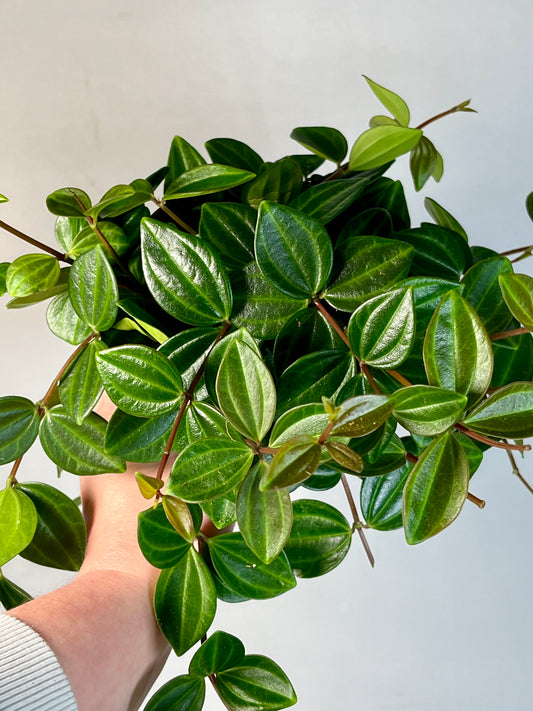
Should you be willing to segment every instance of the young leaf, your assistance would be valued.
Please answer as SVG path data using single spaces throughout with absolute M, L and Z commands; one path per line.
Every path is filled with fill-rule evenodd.
M 170 494 L 164 494 L 162 498 L 162 505 L 168 520 L 176 531 L 188 542 L 192 543 L 196 535 L 194 523 L 191 513 L 187 504 L 177 497 Z
M 497 390 L 470 412 L 464 423 L 468 428 L 480 433 L 500 438 L 520 439 L 533 436 L 533 384 L 529 382 L 518 382 L 509 384 Z
M 341 132 L 334 128 L 322 127 L 300 127 L 295 129 L 291 132 L 290 137 L 312 152 L 324 159 L 340 164 L 345 157 L 348 147 L 346 139 Z
M 276 407 L 276 390 L 271 374 L 262 360 L 253 350 L 240 340 L 234 340 L 227 349 L 219 369 L 216 384 L 217 397 L 221 410 L 232 425 L 247 438 L 260 443 L 273 422 Z
M 252 172 L 256 175 L 263 164 L 263 159 L 252 149 L 246 144 L 239 140 L 228 138 L 217 138 L 209 140 L 205 143 L 205 147 L 213 163 L 217 163 Z
M 240 531 L 246 543 L 255 555 L 267 564 L 271 563 L 279 554 L 283 548 L 289 535 L 292 524 L 292 506 L 288 490 L 284 488 L 266 491 L 261 491 L 260 482 L 267 469 L 267 463 L 260 462 L 251 469 L 241 484 L 237 498 L 237 517 Z
M 149 700 L 143 711 L 201 711 L 203 707 L 205 696 L 205 682 L 203 678 L 194 678 L 188 675 L 180 675 L 175 677 L 162 686 Z
M 321 290 L 328 278 L 333 264 L 333 248 L 328 234 L 321 224 L 311 218 L 291 208 L 264 200 L 260 205 L 255 240 L 255 249 L 257 262 L 264 276 L 273 286 L 294 299 L 311 298 Z
M 91 201 L 88 195 L 82 189 L 67 187 L 55 191 L 46 197 L 46 204 L 49 211 L 55 215 L 71 217 L 84 217 L 85 213 L 91 206 Z
M 285 555 L 281 553 L 274 561 L 267 565 L 252 553 L 246 544 L 241 533 L 236 532 L 219 535 L 208 540 L 209 552 L 214 568 L 222 580 L 230 589 L 251 599 L 265 599 L 277 596 L 293 588 L 296 584 L 295 580 Z
M 419 191 L 423 188 L 427 181 L 434 173 L 438 160 L 438 154 L 434 145 L 426 136 L 422 136 L 419 141 L 412 150 L 410 156 L 410 169 L 413 179 L 415 190 Z
M 140 345 L 125 345 L 101 351 L 97 355 L 96 363 L 100 376 L 111 399 L 121 410 L 133 416 L 146 417 L 161 416 L 176 409 L 180 402 L 182 393 L 182 383 L 179 373 L 165 356 L 151 348 Z
M 47 484 L 36 482 L 17 484 L 16 489 L 24 494 L 33 502 L 37 515 L 37 526 L 31 543 L 19 554 L 24 558 L 38 564 L 60 569 L 74 571 L 79 570 L 84 559 L 87 536 L 85 522 L 79 507 L 67 496 L 59 490 Z
M 116 278 L 101 246 L 97 246 L 85 253 L 76 260 L 70 271 L 69 280 L 69 294 L 73 307 L 80 319 L 95 331 L 105 331 L 113 325 L 118 312 L 118 288 Z
M 423 349 L 424 362 L 429 384 L 454 391 L 467 396 L 469 406 L 475 404 L 483 395 L 489 386 L 493 368 L 493 353 L 490 340 L 479 317 L 469 304 L 457 292 L 452 291 L 442 301 L 431 320 L 426 333 Z
M 411 545 L 419 543 L 438 533 L 452 523 L 460 512 L 468 492 L 469 472 L 467 458 L 459 443 L 455 440 L 451 432 L 447 431 L 435 439 L 424 451 L 411 471 L 404 488 L 403 511 L 403 518 L 406 540 Z
M 347 445 L 340 442 L 332 441 L 327 441 L 325 444 L 326 449 L 334 461 L 342 467 L 343 471 L 353 472 L 359 474 L 363 472 L 364 466 L 364 462 L 361 456 Z
M 33 502 L 23 493 L 15 488 L 9 487 L 0 492 L 0 567 L 22 552 L 30 543 L 34 535 L 37 525 L 37 514 Z
M 390 396 L 370 394 L 368 395 L 356 396 L 347 400 L 340 404 L 332 421 L 333 425 L 330 434 L 351 437 L 361 437 L 377 430 L 387 419 L 393 410 L 394 402 Z
M 351 347 L 359 359 L 369 365 L 378 368 L 396 368 L 406 359 L 413 344 L 415 332 L 415 319 L 412 287 L 405 289 L 396 289 L 374 297 L 362 304 L 353 314 L 348 325 L 347 334 Z
M 367 130 L 355 141 L 350 153 L 349 166 L 351 171 L 367 170 L 381 166 L 412 150 L 422 137 L 422 130 L 399 126 L 381 125 Z
M 163 487 L 165 483 L 162 479 L 146 475 L 140 472 L 135 472 L 135 478 L 140 492 L 143 497 L 149 500 L 153 498 L 157 492 Z
M 499 278 L 499 282 L 503 296 L 507 305 L 513 316 L 529 330 L 533 331 L 533 278 L 524 274 L 502 274 Z
M 178 656 L 183 654 L 202 638 L 209 628 L 214 618 L 216 610 L 216 593 L 213 580 L 208 568 L 194 548 L 189 547 L 188 551 L 173 568 L 164 569 L 160 574 L 156 587 L 154 599 L 155 615 L 161 630 Z
M 44 291 L 52 288 L 57 281 L 60 275 L 60 269 L 59 264 L 56 258 L 52 256 L 44 254 L 26 254 L 14 260 L 7 269 L 6 278 L 6 287 L 9 294 L 13 297 L 23 297 L 39 291 Z
M 206 161 L 194 147 L 184 139 L 179 136 L 175 136 L 172 141 L 168 159 L 168 172 L 165 178 L 165 192 L 172 182 L 182 174 L 198 166 L 206 165 Z
M 315 472 L 320 462 L 321 454 L 321 446 L 316 442 L 316 438 L 306 435 L 300 435 L 284 443 L 274 456 L 263 476 L 261 483 L 261 491 L 291 486 L 303 482 Z
M 432 198 L 426 197 L 424 200 L 424 205 L 428 213 L 432 217 L 436 224 L 445 227 L 454 231 L 461 235 L 468 244 L 468 237 L 464 229 L 456 219 L 443 207 Z
M 174 528 L 169 521 L 162 505 L 158 505 L 154 508 L 152 507 L 147 510 L 139 513 L 137 535 L 139 546 L 145 558 L 154 566 L 161 569 L 174 567 L 188 551 L 191 545 Z
M 39 436 L 41 444 L 48 457 L 63 470 L 79 475 L 90 475 L 102 473 L 122 472 L 126 471 L 126 463 L 122 458 L 109 455 L 105 448 L 105 433 L 107 422 L 94 413 L 89 414 L 81 425 L 77 425 L 68 415 L 62 406 L 56 406 L 46 412 L 41 421 Z
M 208 325 L 218 323 L 227 319 L 231 313 L 232 303 L 231 287 L 225 270 L 219 259 L 205 243 L 172 227 L 148 218 L 143 218 L 141 229 L 141 244 L 143 259 L 143 270 L 148 287 L 156 300 L 165 311 L 181 321 L 195 325 Z
M 240 663 L 232 668 L 221 672 L 217 676 L 217 686 L 222 699 L 232 711 L 277 711 L 293 705 L 297 702 L 297 697 L 290 681 L 278 665 L 269 658 L 258 655 L 246 655 Z
M 189 674 L 193 677 L 203 677 L 220 672 L 235 666 L 241 662 L 245 654 L 245 649 L 243 644 L 237 637 L 222 631 L 216 631 L 205 641 L 193 656 L 189 665 Z
M 339 511 L 327 503 L 317 500 L 301 499 L 293 503 L 294 515 L 293 525 L 285 550 L 290 563 L 296 575 L 303 578 L 310 578 L 320 576 L 332 570 L 340 564 L 350 548 L 352 533 L 349 523 Z
M 255 173 L 225 165 L 209 164 L 195 167 L 188 170 L 173 180 L 165 191 L 163 198 L 165 201 L 204 195 L 222 191 L 241 185 L 255 178 Z
M 429 436 L 440 434 L 448 429 L 460 419 L 467 403 L 467 397 L 452 391 L 424 385 L 415 385 L 398 390 L 393 394 L 394 408 L 393 413 L 398 422 L 409 431 L 416 435 Z
M 96 355 L 107 347 L 100 339 L 90 342 L 84 349 L 68 372 L 65 378 L 61 382 L 59 389 L 59 397 L 68 414 L 77 424 L 81 424 L 83 420 L 94 408 L 103 390 L 103 385 L 96 366 Z
M 409 109 L 405 101 L 400 96 L 388 89 L 378 84 L 369 78 L 363 75 L 368 84 L 378 99 L 402 126 L 408 126 L 410 119 L 410 114 Z
M 236 442 L 226 437 L 221 436 L 216 438 L 208 438 L 191 443 L 179 454 L 172 468 L 166 490 L 187 502 L 199 502 L 209 500 L 226 493 L 236 486 L 242 479 L 250 467 L 253 459 L 253 451 L 242 442 Z
M 26 398 L 15 396 L 0 397 L 0 465 L 16 460 L 28 450 L 36 439 L 39 428 L 39 418 L 37 406 Z

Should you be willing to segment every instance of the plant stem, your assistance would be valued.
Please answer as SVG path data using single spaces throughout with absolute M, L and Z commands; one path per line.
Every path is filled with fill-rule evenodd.
M 362 523 L 359 517 L 356 505 L 345 474 L 341 474 L 341 479 L 352 515 L 354 520 L 354 526 L 358 532 L 362 544 L 371 566 L 374 567 L 375 563 L 375 560 L 361 525 Z
M 455 106 L 428 119 L 416 127 L 418 129 L 423 129 L 428 125 L 448 115 L 461 111 L 465 110 L 465 102 L 463 102 Z M 468 109 L 469 112 L 473 112 L 476 110 Z
M 62 261 L 67 263 L 72 264 L 73 260 L 68 257 L 57 250 L 29 236 L 1 220 L 0 221 L 0 227 L 24 241 L 42 250 L 55 257 L 58 261 Z
M 168 208 L 163 200 L 159 200 L 153 196 L 152 201 L 170 217 L 181 227 L 186 231 L 193 235 L 197 235 L 197 232 L 193 229 L 173 212 L 170 208 Z
M 530 493 L 533 494 L 533 488 L 522 475 L 518 467 L 514 456 L 511 450 L 507 450 L 507 454 L 511 464 L 512 468 L 512 473 L 518 477 L 518 478 Z
M 16 474 L 19 468 L 22 461 L 24 455 L 22 455 L 17 459 L 16 459 L 10 472 L 8 476 L 6 484 L 6 488 L 15 486 L 17 482 L 16 478 Z
M 330 313 L 327 310 L 319 299 L 313 299 L 313 303 L 339 335 L 345 344 L 350 348 L 349 342 L 345 332 Z
M 373 377 L 366 363 L 360 361 L 359 365 L 362 373 L 367 379 L 370 383 L 373 389 L 376 394 L 381 395 L 382 393 L 379 387 Z
M 130 274 L 128 267 L 123 262 L 112 246 L 105 237 L 92 217 L 87 216 L 86 219 L 104 248 L 115 263 L 119 266 L 123 273 L 129 276 Z
M 41 418 L 43 414 L 48 402 L 55 391 L 64 375 L 78 356 L 90 342 L 99 337 L 99 333 L 92 333 L 78 346 L 63 365 L 53 381 L 39 404 L 39 415 Z
M 493 341 L 501 340 L 510 337 L 523 334 L 530 333 L 529 329 L 523 327 L 513 329 L 506 331 L 497 333 L 490 336 L 490 340 Z
M 468 492 L 467 495 L 467 499 L 471 502 L 475 504 L 479 509 L 483 509 L 485 506 L 485 501 Z
M 529 252 L 533 249 L 533 245 L 529 245 L 529 246 L 510 249 L 502 252 L 500 252 L 500 256 L 507 256 L 523 252 Z
M 233 711 L 233 709 L 229 706 L 226 703 L 220 694 L 218 687 L 216 676 L 215 674 L 211 674 L 209 675 L 208 676 L 209 680 L 213 688 L 217 694 L 224 707 L 229 711 Z
M 395 370 L 391 369 L 390 369 L 386 371 L 390 375 L 401 384 L 405 387 L 409 387 L 413 384 L 402 375 Z
M 461 431 L 468 436 L 473 439 L 493 447 L 507 450 L 522 451 L 531 451 L 531 445 L 516 445 L 511 444 L 505 440 L 501 442 L 477 433 L 469 429 L 460 423 L 456 423 L 455 428 Z

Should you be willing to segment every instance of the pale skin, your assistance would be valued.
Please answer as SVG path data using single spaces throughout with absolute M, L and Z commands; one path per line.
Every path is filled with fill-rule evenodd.
M 170 649 L 155 621 L 152 605 L 153 593 L 159 572 L 145 560 L 137 544 L 137 514 L 151 505 L 140 494 L 134 475 L 136 470 L 155 477 L 157 464 L 130 465 L 124 474 L 105 474 L 80 478 L 81 496 L 89 534 L 85 560 L 77 576 L 70 584 L 12 610 L 8 613 L 34 628 L 47 642 L 56 655 L 70 683 L 80 711 L 134 711 L 138 709 L 165 662 Z M 99 403 L 97 412 L 107 418 L 114 408 L 111 403 L 104 401 Z

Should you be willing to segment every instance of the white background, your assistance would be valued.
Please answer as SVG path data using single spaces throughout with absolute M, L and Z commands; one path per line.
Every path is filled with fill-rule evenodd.
M 510 0 L 506 7 L 493 0 L 357 1 L 152 0 L 67 1 L 67 0 L 0 2 L 0 191 L 12 200 L 1 207 L 0 218 L 52 244 L 54 218 L 47 213 L 43 199 L 55 188 L 77 185 L 97 199 L 109 186 L 149 174 L 165 162 L 172 135 L 179 134 L 201 149 L 206 139 L 228 135 L 248 142 L 268 161 L 295 150 L 289 131 L 299 125 L 331 125 L 343 130 L 351 143 L 381 108 L 361 77 L 363 73 L 401 94 L 411 105 L 414 125 L 470 96 L 478 114 L 453 115 L 427 130 L 446 160 L 442 183 L 430 183 L 420 196 L 410 186 L 404 158 L 394 172 L 405 179 L 413 220 L 424 219 L 422 196 L 429 195 L 448 208 L 469 232 L 471 242 L 501 250 L 533 242 L 533 229 L 522 204 L 533 187 L 532 6 L 530 0 Z M 411 549 L 400 532 L 368 534 L 378 564 L 371 570 L 356 540 L 344 564 L 325 578 L 301 582 L 295 590 L 276 600 L 232 606 L 220 604 L 215 627 L 241 636 L 249 652 L 270 655 L 285 669 L 296 687 L 301 711 L 500 711 L 502 707 L 519 711 L 531 709 L 532 618 L 530 612 L 533 587 L 530 546 L 533 530 L 533 499 L 512 475 L 504 452 L 489 456 L 470 488 L 488 503 L 484 512 L 467 503 L 457 523 L 437 538 Z M 21 312 L 0 310 L 0 393 L 40 398 L 71 348 L 48 333 L 41 306 Z M 14 561 L 5 572 L 38 595 L 69 577 Z M 25 458 L 20 480 L 54 479 L 53 466 L 36 451 Z M 29 249 L 2 233 L 0 261 L 10 261 Z M 168 663 L 163 679 L 186 671 L 188 657 Z M 63 485 L 73 496 L 78 488 L 76 477 L 65 475 Z M 205 707 L 209 711 L 223 708 L 209 689 Z M 533 481 L 533 457 L 523 462 L 522 472 Z M 340 490 L 329 500 L 348 513 Z

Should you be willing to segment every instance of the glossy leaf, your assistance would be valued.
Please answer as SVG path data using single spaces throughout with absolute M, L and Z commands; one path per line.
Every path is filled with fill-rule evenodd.
M 297 700 L 295 692 L 288 678 L 278 665 L 269 658 L 257 655 L 246 655 L 238 665 L 217 675 L 217 684 L 222 700 L 234 711 L 275 711 L 289 707 L 295 704 Z
M 400 126 L 382 125 L 366 130 L 355 142 L 350 153 L 349 164 L 350 170 L 366 170 L 378 167 L 398 157 L 414 148 L 422 136 L 422 130 Z
M 161 572 L 156 587 L 154 599 L 154 606 L 156 618 L 163 633 L 178 656 L 182 655 L 206 633 L 214 618 L 216 610 L 216 593 L 212 577 L 206 565 L 195 549 L 190 547 L 187 552 L 174 567 L 165 569 Z
M 469 304 L 456 292 L 451 291 L 442 301 L 431 320 L 427 330 L 423 348 L 424 362 L 429 384 L 454 391 L 466 395 L 470 406 L 479 400 L 489 387 L 493 366 L 493 354 L 490 340 L 479 317 Z
M 97 368 L 109 396 L 120 409 L 130 415 L 142 417 L 160 416 L 176 409 L 181 400 L 182 384 L 179 373 L 165 356 L 151 348 L 140 345 L 127 345 L 101 351 L 97 355 Z
M 363 75 L 369 86 L 383 105 L 401 125 L 408 126 L 410 119 L 410 114 L 409 109 L 406 103 L 399 95 L 384 87 L 378 84 L 366 76 Z
M 491 388 L 500 387 L 514 381 L 518 381 L 533 380 L 533 337 L 529 333 L 492 342 L 494 357 L 494 368 L 490 386 Z
M 347 332 L 348 339 L 354 352 L 360 360 L 371 366 L 378 368 L 396 368 L 406 359 L 412 346 L 415 333 L 415 318 L 412 288 L 398 289 L 374 297 L 365 302 L 355 311 L 350 320 Z
M 39 436 L 41 444 L 48 457 L 63 470 L 80 475 L 90 475 L 102 473 L 122 472 L 126 470 L 126 463 L 122 458 L 110 455 L 105 451 L 105 434 L 107 422 L 93 412 L 87 416 L 82 424 L 78 425 L 68 415 L 62 406 L 56 406 L 46 412 L 41 421 Z
M 150 291 L 161 307 L 168 313 L 181 321 L 195 325 L 207 325 L 226 320 L 231 313 L 232 301 L 231 288 L 223 266 L 210 248 L 195 237 L 183 233 L 172 227 L 145 217 L 142 221 L 141 233 L 143 262 L 143 271 Z
M 167 492 L 175 495 L 187 502 L 199 502 L 215 498 L 231 490 L 241 481 L 251 465 L 253 458 L 253 451 L 242 442 L 236 442 L 226 437 L 208 438 L 191 443 L 179 454 L 173 466 L 167 485 Z
M 49 288 L 41 289 L 24 296 L 17 297 L 12 299 L 6 304 L 6 308 L 11 310 L 16 309 L 25 308 L 32 305 L 40 303 L 66 292 L 68 288 L 68 282 L 70 267 L 64 267 L 60 269 L 59 276 L 53 285 Z
M 245 542 L 240 532 L 222 534 L 208 540 L 210 556 L 215 569 L 222 580 L 230 589 L 251 599 L 265 599 L 277 596 L 293 588 L 297 584 L 285 556 L 282 552 L 272 563 L 266 564 L 253 554 Z
M 67 187 L 55 191 L 46 197 L 46 205 L 49 211 L 55 215 L 71 217 L 83 217 L 86 210 L 90 208 L 91 204 L 90 198 L 82 189 Z
M 233 524 L 237 521 L 236 504 L 236 493 L 234 488 L 225 494 L 210 500 L 201 502 L 201 506 L 202 510 L 209 519 L 218 530 L 223 529 Z
M 161 329 L 167 326 L 162 324 L 159 318 L 160 314 L 157 311 L 154 317 L 154 303 L 140 297 L 131 297 L 122 298 L 117 302 L 120 309 L 130 316 L 134 321 L 138 330 L 145 335 L 158 344 L 162 344 L 168 340 L 168 335 Z M 115 328 L 118 328 L 118 324 L 115 324 Z
M 347 400 L 340 404 L 332 421 L 333 423 L 331 434 L 352 437 L 361 437 L 374 431 L 382 425 L 393 411 L 394 401 L 389 396 L 371 394 L 367 395 L 356 396 Z
M 50 304 L 47 310 L 47 324 L 53 334 L 73 345 L 80 345 L 91 333 L 91 327 L 84 322 L 78 315 L 75 310 L 68 291 L 57 296 Z
M 167 357 L 181 375 L 184 390 L 189 388 L 216 340 L 219 335 L 219 329 L 208 327 L 198 327 L 182 331 L 163 343 L 158 350 L 162 354 Z M 200 387 L 197 388 L 196 397 L 200 398 Z
M 184 173 L 195 167 L 201 166 L 206 164 L 205 160 L 193 146 L 180 136 L 175 136 L 172 141 L 168 159 L 168 172 L 165 178 L 165 192 L 175 179 Z
M 393 394 L 394 407 L 393 414 L 401 425 L 414 434 L 428 436 L 440 434 L 448 429 L 460 419 L 467 403 L 466 396 L 452 391 L 423 385 L 415 385 L 410 387 L 402 388 Z
M 260 443 L 272 424 L 276 408 L 276 389 L 270 372 L 260 357 L 242 341 L 234 340 L 227 349 L 219 369 L 216 384 L 217 397 L 221 410 L 232 425 L 247 438 Z
M 33 502 L 37 515 L 37 526 L 31 543 L 19 554 L 24 558 L 38 564 L 54 568 L 73 571 L 79 570 L 84 559 L 87 536 L 84 518 L 79 508 L 71 499 L 58 489 L 42 482 L 18 483 L 16 489 L 26 495 Z
M 31 447 L 37 436 L 39 428 L 39 418 L 37 406 L 28 399 L 18 396 L 7 396 L 0 398 L 0 465 L 16 460 L 21 456 Z
M 283 413 L 276 421 L 273 427 L 270 435 L 269 446 L 275 448 L 297 436 L 304 435 L 309 435 L 318 437 L 324 430 L 328 424 L 329 420 L 329 416 L 324 410 L 323 404 L 318 403 L 308 403 L 291 409 Z
M 101 247 L 97 246 L 79 257 L 75 262 L 70 271 L 69 282 L 69 295 L 74 309 L 82 321 L 96 331 L 105 331 L 113 325 L 118 312 L 118 289 L 115 275 Z
M 323 296 L 326 301 L 339 310 L 352 312 L 371 296 L 391 287 L 406 276 L 413 260 L 414 250 L 411 246 L 397 240 L 375 237 L 359 236 L 343 241 L 339 251 L 339 260 L 343 265 L 331 284 L 326 287 Z
M 182 537 L 174 528 L 169 521 L 161 503 L 154 508 L 150 508 L 138 514 L 138 522 L 137 535 L 139 546 L 145 558 L 154 566 L 161 569 L 172 568 L 177 565 L 183 556 L 187 554 L 191 544 Z
M 288 490 L 284 489 L 261 491 L 260 483 L 268 468 L 267 463 L 260 462 L 251 469 L 241 484 L 237 498 L 237 514 L 239 529 L 246 543 L 255 555 L 267 564 L 271 563 L 279 554 L 283 548 L 289 535 L 292 524 L 292 506 Z
M 235 636 L 222 631 L 215 631 L 195 653 L 189 665 L 189 674 L 194 677 L 203 677 L 218 673 L 235 666 L 241 662 L 245 654 L 245 649 L 243 643 Z
M 348 146 L 346 139 L 341 132 L 334 128 L 322 127 L 300 127 L 295 129 L 291 132 L 290 137 L 312 152 L 324 159 L 340 164 L 344 158 L 347 152 Z
M 335 462 L 342 467 L 343 471 L 360 474 L 364 468 L 364 463 L 362 457 L 348 446 L 340 442 L 332 441 L 327 441 L 325 444 L 326 450 Z
M 290 206 L 314 219 L 323 225 L 329 223 L 353 204 L 356 199 L 362 195 L 365 188 L 377 177 L 372 174 L 362 173 L 353 177 L 319 183 L 311 186 L 290 201 Z
M 426 197 L 424 200 L 424 206 L 437 225 L 443 226 L 456 232 L 459 234 L 468 242 L 468 237 L 464 229 L 458 221 L 443 207 L 432 198 Z
M 299 435 L 284 443 L 277 451 L 264 474 L 261 483 L 262 491 L 291 486 L 303 482 L 315 472 L 320 462 L 321 454 L 321 446 L 317 443 L 316 438 L 306 435 Z
M 174 179 L 165 190 L 164 199 L 165 201 L 204 195 L 222 191 L 241 185 L 256 177 L 254 173 L 247 170 L 243 170 L 229 166 L 216 164 L 208 164 L 191 168 Z
M 502 293 L 506 303 L 513 316 L 528 329 L 533 331 L 533 277 L 523 274 L 503 274 L 499 277 L 499 281 Z
M 151 418 L 139 417 L 128 415 L 117 409 L 112 416 L 106 431 L 105 443 L 106 451 L 115 456 L 123 457 L 130 461 L 139 462 L 151 462 L 160 460 L 162 456 L 177 414 L 177 409 L 163 415 Z M 179 443 L 180 439 L 179 435 L 184 433 L 185 428 L 183 420 L 175 442 Z
M 12 609 L 33 599 L 31 595 L 7 578 L 4 575 L 0 569 L 0 603 L 6 611 Z
M 246 328 L 242 327 L 231 331 L 213 347 L 209 355 L 205 368 L 205 381 L 207 390 L 213 401 L 216 401 L 216 380 L 220 366 L 226 352 L 234 340 L 239 340 L 251 348 L 256 353 L 258 357 L 262 357 L 261 352 L 256 341 L 250 334 Z
M 162 686 L 149 700 L 147 704 L 144 708 L 144 711 L 200 711 L 203 707 L 205 696 L 205 682 L 203 678 L 192 677 L 189 675 L 180 675 L 175 677 Z
M 143 497 L 149 500 L 153 498 L 158 491 L 163 487 L 165 482 L 162 479 L 143 474 L 142 472 L 136 472 L 135 475 L 136 482 L 140 492 Z
M 395 238 L 411 245 L 414 249 L 414 257 L 411 272 L 412 276 L 428 276 L 458 281 L 466 270 L 471 266 L 472 260 L 471 253 L 465 240 L 455 232 L 445 227 L 428 223 L 423 223 L 420 227 L 402 231 L 395 234 Z
M 257 214 L 250 206 L 234 203 L 213 203 L 203 203 L 199 228 L 199 236 L 216 249 L 228 267 L 237 268 L 254 260 L 254 237 Z
M 440 532 L 456 519 L 461 510 L 468 492 L 469 472 L 467 459 L 459 443 L 453 437 L 449 430 L 436 438 L 424 451 L 410 473 L 404 488 L 403 511 L 403 518 L 406 540 L 411 545 L 419 543 Z
M 245 189 L 246 200 L 250 206 L 257 209 L 263 200 L 268 200 L 283 204 L 287 204 L 301 192 L 304 176 L 298 162 L 291 158 L 284 158 L 272 164 L 266 164 L 259 174 Z
M 107 347 L 99 340 L 89 342 L 68 372 L 65 378 L 61 382 L 59 390 L 59 396 L 62 404 L 69 415 L 77 424 L 81 424 L 83 420 L 95 406 L 103 390 L 103 385 L 96 367 L 96 355 Z
M 201 438 L 208 437 L 216 437 L 221 435 L 228 436 L 235 440 L 239 441 L 241 437 L 240 433 L 228 422 L 223 414 L 216 408 L 206 403 L 200 402 L 192 402 L 187 409 L 186 418 L 186 430 L 189 443 Z
M 44 254 L 26 254 L 16 259 L 12 262 L 7 270 L 6 277 L 6 287 L 9 294 L 13 297 L 24 297 L 38 291 L 47 290 L 54 286 L 58 279 L 60 274 L 60 269 L 59 264 L 56 258 L 52 256 Z
M 410 168 L 413 179 L 415 190 L 419 191 L 423 188 L 427 181 L 433 174 L 438 162 L 438 153 L 433 143 L 425 136 L 421 136 L 419 141 L 412 150 L 410 156 Z
M 472 266 L 465 274 L 462 280 L 464 287 L 463 296 L 475 310 L 482 321 L 488 333 L 493 334 L 504 330 L 512 320 L 512 315 L 503 298 L 499 283 L 499 277 L 513 274 L 513 268 L 511 262 L 505 257 L 494 257 L 479 261 Z
M 37 514 L 33 502 L 23 493 L 17 489 L 9 486 L 0 492 L 0 567 L 22 552 L 31 542 L 37 526 Z
M 119 226 L 111 222 L 100 221 L 97 226 L 99 231 L 118 255 L 122 255 L 126 253 L 131 245 L 131 240 Z M 66 254 L 71 257 L 77 258 L 94 247 L 101 244 L 101 240 L 93 227 L 88 226 L 78 232 L 72 241 L 71 245 Z
M 177 497 L 170 494 L 163 494 L 162 499 L 162 505 L 167 518 L 175 530 L 186 540 L 191 544 L 196 536 L 196 532 L 193 519 L 188 505 L 183 501 Z
M 229 138 L 217 138 L 206 141 L 205 147 L 213 163 L 216 163 L 231 166 L 243 170 L 257 173 L 263 164 L 263 160 L 255 151 L 242 141 Z
M 519 439 L 533 436 L 533 382 L 518 382 L 509 384 L 497 390 L 470 412 L 464 423 L 468 428 L 480 433 L 502 438 Z
M 407 463 L 398 468 L 381 476 L 368 477 L 363 480 L 360 492 L 361 511 L 366 522 L 371 528 L 382 531 L 394 530 L 402 527 L 402 512 L 403 490 L 413 464 Z
M 311 298 L 318 293 L 325 284 L 331 271 L 333 259 L 333 250 L 329 236 L 324 228 L 313 219 L 291 208 L 264 200 L 260 205 L 255 240 L 255 249 L 257 262 L 264 276 L 273 286 L 294 299 Z
M 350 525 L 343 515 L 331 505 L 319 500 L 300 499 L 293 503 L 294 517 L 291 534 L 285 547 L 285 552 L 296 575 L 303 578 L 312 578 L 328 573 L 340 564 L 350 548 L 352 533 Z

